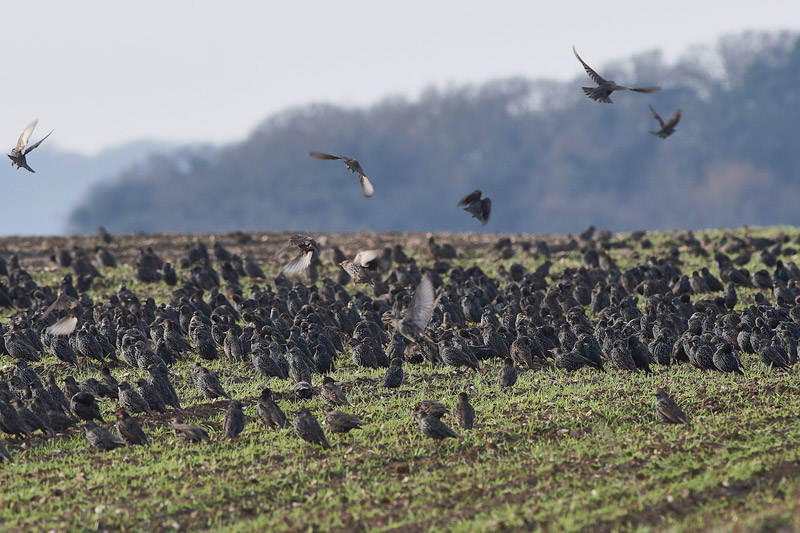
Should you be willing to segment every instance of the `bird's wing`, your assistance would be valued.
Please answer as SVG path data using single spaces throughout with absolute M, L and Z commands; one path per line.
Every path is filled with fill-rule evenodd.
M 369 263 L 375 260 L 379 255 L 380 251 L 372 249 L 374 250 L 366 250 L 358 252 L 355 257 L 353 263 L 363 267 Z
M 303 271 L 309 267 L 311 263 L 313 252 L 306 252 L 299 255 L 282 269 L 283 274 L 288 275 L 294 275 Z
M 311 151 L 309 154 L 310 157 L 321 160 L 337 160 L 342 159 L 344 157 L 325 153 Z
M 659 410 L 663 416 L 672 421 L 676 423 L 681 422 L 685 422 L 686 418 L 682 411 L 672 399 L 667 399 L 659 403 Z
M 596 84 L 601 85 L 607 81 L 598 74 L 589 66 L 582 59 L 578 54 L 574 46 L 573 47 L 573 52 L 576 58 L 580 61 L 588 75 Z
M 652 87 L 636 88 L 627 88 L 627 89 L 635 92 L 646 93 L 653 93 L 658 92 L 662 89 L 658 86 L 650 86 Z
M 481 219 L 483 226 L 489 221 L 491 210 L 491 205 L 492 203 L 490 198 L 486 197 L 481 202 Z
M 36 119 L 30 123 L 21 134 L 18 140 L 16 148 L 17 153 L 21 155 L 25 153 L 25 149 L 30 138 L 35 128 L 38 123 L 38 119 Z
M 672 116 L 667 123 L 667 127 L 673 128 L 677 125 L 681 118 L 682 113 L 680 109 L 679 108 Z
M 425 328 L 430 320 L 434 309 L 435 301 L 434 289 L 432 283 L 426 274 L 419 284 L 412 299 L 405 318 L 411 320 L 421 331 Z
M 371 183 L 368 179 L 363 173 L 359 175 L 361 189 L 363 196 L 369 198 L 374 194 L 374 189 Z
M 39 146 L 45 139 L 51 135 L 54 130 L 51 130 L 48 134 L 41 139 L 35 143 L 31 145 L 26 148 L 24 153 L 26 154 L 30 152 Z
M 51 326 L 47 328 L 48 332 L 54 335 L 68 335 L 72 333 L 75 329 L 77 325 L 78 318 L 73 316 L 69 316 L 61 319 Z
M 74 298 L 73 298 L 66 294 L 62 293 L 56 299 L 43 313 L 40 318 L 44 318 L 50 314 L 53 310 L 58 309 L 60 310 L 73 308 L 78 301 Z
M 662 129 L 665 127 L 665 123 L 652 106 L 649 106 L 650 109 L 652 114 L 659 124 Z
M 462 198 L 458 203 L 458 205 L 468 205 L 477 202 L 481 201 L 481 190 L 475 190 Z

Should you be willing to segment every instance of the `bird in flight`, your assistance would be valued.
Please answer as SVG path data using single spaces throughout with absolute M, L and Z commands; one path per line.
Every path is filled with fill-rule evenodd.
M 312 238 L 306 235 L 300 234 L 296 234 L 290 238 L 290 244 L 299 248 L 301 252 L 298 256 L 282 268 L 283 274 L 288 275 L 298 274 L 309 267 L 315 254 L 319 252 L 319 247 L 316 241 Z
M 80 301 L 61 291 L 56 299 L 42 314 L 40 318 L 41 320 L 55 310 L 69 310 L 70 314 L 61 318 L 55 323 L 47 328 L 48 333 L 55 335 L 70 335 L 76 328 L 79 320 L 79 316 L 83 310 Z
M 39 120 L 36 119 L 28 125 L 22 133 L 19 138 L 16 146 L 8 156 L 11 160 L 12 166 L 16 165 L 18 169 L 23 168 L 34 174 L 36 172 L 27 164 L 26 155 L 39 146 L 54 130 L 52 130 L 44 137 L 37 142 L 29 146 L 28 143 L 33 132 Z
M 464 210 L 471 214 L 473 218 L 478 219 L 484 226 L 489 220 L 491 209 L 491 199 L 487 197 L 481 198 L 482 194 L 480 190 L 476 190 L 461 199 L 458 203 L 458 205 L 464 205 Z
M 436 302 L 433 284 L 428 276 L 424 275 L 419 283 L 404 317 L 402 320 L 395 319 L 393 323 L 395 330 L 408 339 L 415 343 L 419 343 L 421 339 L 428 340 L 423 333 L 431 319 Z
M 308 153 L 310 157 L 321 160 L 343 160 L 347 169 L 353 173 L 358 174 L 362 193 L 367 198 L 371 197 L 374 193 L 374 189 L 364 172 L 359 162 L 354 158 L 338 155 L 334 155 L 313 151 Z
M 675 127 L 681 119 L 681 110 L 679 109 L 674 113 L 666 124 L 651 105 L 649 107 L 654 117 L 660 125 L 660 130 L 654 131 L 649 131 L 650 134 L 657 136 L 663 139 L 665 139 L 675 132 Z
M 597 85 L 597 87 L 582 87 L 583 91 L 590 99 L 604 103 L 612 104 L 612 102 L 609 96 L 613 91 L 627 90 L 644 93 L 652 93 L 660 91 L 660 87 L 653 87 L 635 88 L 618 85 L 615 81 L 604 79 L 582 60 L 573 46 L 573 52 L 576 58 L 580 61 L 588 75 Z

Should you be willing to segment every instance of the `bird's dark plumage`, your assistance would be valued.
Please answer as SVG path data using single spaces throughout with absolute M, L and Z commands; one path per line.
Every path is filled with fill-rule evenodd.
M 471 214 L 473 218 L 478 219 L 484 226 L 489 220 L 491 209 L 491 199 L 487 197 L 481 198 L 482 194 L 481 190 L 476 190 L 461 199 L 457 204 L 464 206 L 464 210 Z

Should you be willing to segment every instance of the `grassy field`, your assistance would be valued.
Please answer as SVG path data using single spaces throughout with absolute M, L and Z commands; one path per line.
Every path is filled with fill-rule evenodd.
M 800 529 L 800 438 L 798 374 L 767 369 L 754 354 L 744 354 L 745 376 L 704 372 L 688 365 L 655 368 L 651 376 L 611 370 L 602 374 L 587 368 L 571 374 L 553 367 L 523 372 L 513 389 L 501 389 L 496 382 L 500 361 L 486 362 L 479 373 L 424 365 L 405 365 L 406 380 L 398 391 L 378 387 L 383 371 L 357 369 L 344 353 L 333 376 L 352 399 L 348 411 L 366 420 L 364 428 L 343 436 L 326 433 L 333 449 L 323 450 L 299 440 L 291 430 L 268 430 L 255 418 L 255 403 L 264 381 L 248 363 L 232 364 L 223 360 L 205 364 L 216 371 L 229 394 L 244 401 L 249 421 L 243 434 L 233 442 L 218 439 L 227 401 L 208 403 L 190 381 L 187 360 L 173 367 L 174 382 L 184 406 L 184 419 L 211 429 L 212 443 L 185 445 L 173 436 L 168 415 L 137 417 L 153 441 L 150 447 L 125 447 L 104 453 L 94 452 L 78 429 L 53 440 L 3 438 L 14 454 L 15 463 L 0 465 L 0 530 L 165 530 L 208 529 L 227 531 L 375 530 L 494 531 L 500 529 L 563 531 L 790 531 Z M 420 434 L 412 409 L 419 399 L 436 398 L 452 409 L 460 391 L 467 391 L 477 412 L 475 429 L 459 432 L 463 438 L 439 443 Z M 470 252 L 454 264 L 478 264 L 490 275 L 516 261 L 531 269 L 544 262 L 544 256 L 522 255 L 499 261 L 488 248 Z M 666 386 L 691 418 L 691 427 L 659 423 L 653 409 L 655 390 Z M 673 235 L 652 234 L 653 249 L 621 248 L 610 251 L 623 268 L 670 249 Z M 138 292 L 163 301 L 169 292 L 165 285 L 142 286 L 130 281 L 130 268 L 105 272 L 107 280 L 96 289 L 96 297 L 125 279 Z M 295 401 L 289 381 L 271 381 L 284 412 L 305 405 L 320 420 L 322 399 Z M 684 274 L 705 265 L 718 274 L 714 260 L 683 251 Z M 581 264 L 579 251 L 553 256 L 553 274 Z M 65 271 L 36 272 L 38 283 L 57 284 Z M 113 370 L 119 380 L 146 376 L 120 365 Z M 98 365 L 86 364 L 74 375 L 80 379 L 100 374 Z M 708 236 L 712 253 L 723 232 L 697 232 L 696 237 Z M 36 370 L 63 369 L 51 355 Z M 740 293 L 740 307 L 752 303 L 754 293 Z M 111 401 L 102 407 L 106 420 L 113 420 Z M 749 270 L 763 268 L 754 254 Z M 780 227 L 794 240 L 798 231 Z M 779 228 L 750 233 L 775 234 Z

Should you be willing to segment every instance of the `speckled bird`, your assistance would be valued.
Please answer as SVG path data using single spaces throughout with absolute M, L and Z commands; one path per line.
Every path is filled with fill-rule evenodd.
M 658 417 L 663 421 L 669 423 L 678 423 L 689 424 L 689 421 L 683 410 L 680 407 L 669 395 L 666 389 L 659 389 L 656 393 L 655 411 Z
M 323 430 L 319 423 L 314 417 L 308 409 L 304 407 L 292 412 L 294 416 L 294 431 L 297 436 L 303 440 L 312 444 L 317 444 L 326 449 L 331 447 L 326 438 Z

